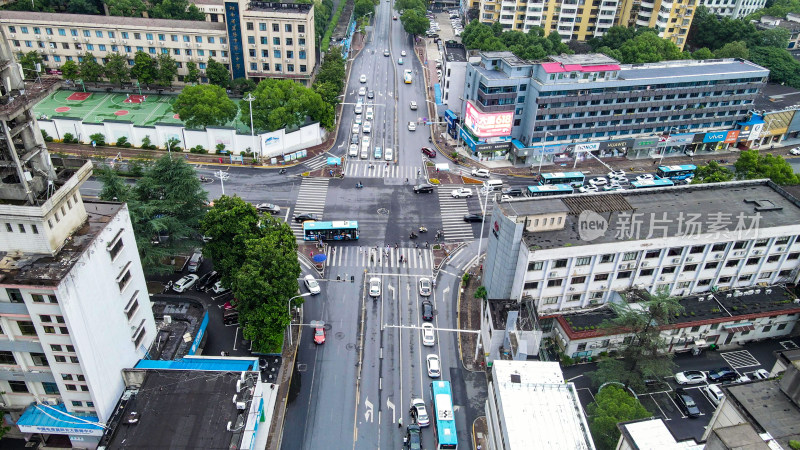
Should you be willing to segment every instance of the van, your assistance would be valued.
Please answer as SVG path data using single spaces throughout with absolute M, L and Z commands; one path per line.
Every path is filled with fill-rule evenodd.
M 724 395 L 722 391 L 718 385 L 712 384 L 704 387 L 703 389 L 705 393 L 709 399 L 715 406 L 719 406 L 723 399 Z
M 484 184 L 484 188 L 489 191 L 499 190 L 503 185 L 503 181 L 498 179 L 489 179 L 491 180 L 487 180 Z
M 189 273 L 196 273 L 202 264 L 203 260 L 202 252 L 199 250 L 195 250 L 190 259 L 187 268 Z

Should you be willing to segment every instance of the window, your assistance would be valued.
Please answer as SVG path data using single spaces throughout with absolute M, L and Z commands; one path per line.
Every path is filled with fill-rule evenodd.
M 190 36 L 183 35 L 185 36 L 183 36 L 183 41 L 186 42 L 191 42 Z
M 272 31 L 275 32 L 279 32 L 279 24 L 277 23 L 273 23 L 272 26 Z
M 700 327 L 701 326 L 693 326 L 690 330 L 690 332 L 695 332 L 699 331 Z
M 300 50 L 299 53 L 299 59 L 304 60 L 306 59 L 306 51 L 304 50 Z
M 13 288 L 6 288 L 6 292 L 10 302 L 15 303 L 23 303 L 24 301 L 21 293 L 19 289 Z
M 600 263 L 609 263 L 614 261 L 615 257 L 615 255 L 611 254 L 605 254 L 607 255 L 602 255 L 600 258 Z
M 575 264 L 576 266 L 580 266 L 589 265 L 591 261 L 591 257 L 577 257 L 576 260 Z
M 42 386 L 45 394 L 54 395 L 59 393 L 58 387 L 56 383 L 50 382 L 42 382 Z
M 128 39 L 129 37 L 129 33 L 127 32 L 121 32 L 121 37 L 124 39 Z
M 711 251 L 714 252 L 720 252 L 725 250 L 727 244 L 721 243 L 717 243 L 719 244 L 714 244 Z
M 755 241 L 754 246 L 755 247 L 765 247 L 768 243 L 768 239 L 759 239 Z
M 46 356 L 44 353 L 30 353 L 34 365 L 39 366 L 49 366 Z
M 703 253 L 705 249 L 705 246 L 694 246 L 690 248 L 690 254 L 694 254 Z
M 779 331 L 785 329 L 787 325 L 786 323 L 781 323 L 783 324 L 779 324 L 775 329 Z
M 772 255 L 767 258 L 767 262 L 770 263 L 777 262 L 780 260 L 781 256 L 779 255 Z
M 661 272 L 663 274 L 671 274 L 675 273 L 676 269 L 676 266 L 667 266 L 669 267 L 664 267 Z
M 746 242 L 744 241 L 739 241 L 735 243 L 734 242 L 733 249 L 736 250 L 745 248 L 746 244 Z
M 748 258 L 746 261 L 746 265 L 756 265 L 760 263 L 761 258 Z
M 568 297 L 567 301 L 570 302 L 580 301 L 582 297 L 582 294 L 573 294 Z
M 274 50 L 273 53 L 273 57 L 279 59 L 281 58 L 281 51 L 279 50 Z
M 303 25 L 298 25 L 298 33 L 305 33 L 305 26 Z
M 558 287 L 562 285 L 563 279 L 551 279 L 553 280 L 548 280 L 548 282 L 547 286 L 550 287 Z
M 719 266 L 719 262 L 709 262 L 704 265 L 704 270 L 711 269 L 715 269 Z
M 562 268 L 567 267 L 568 260 L 566 259 L 559 259 L 561 260 L 556 260 L 554 263 L 554 268 Z
M 605 273 L 607 274 L 598 274 L 594 276 L 593 281 L 605 281 L 609 279 L 609 274 Z
M 768 271 L 760 274 L 758 278 L 761 279 L 767 279 L 771 278 L 774 274 L 774 272 Z
M 772 327 L 771 325 L 766 325 L 768 326 L 764 326 L 761 331 L 764 332 L 768 332 L 770 331 Z
M 307 66 L 302 64 L 300 66 L 300 72 L 303 73 L 307 72 Z M 300 59 L 305 59 L 303 58 L 302 58 Z M 303 53 L 304 55 L 304 52 Z
M 682 271 L 685 272 L 696 271 L 698 266 L 697 264 L 688 264 L 686 265 L 685 265 Z
M 0 351 L 0 364 L 5 365 L 15 365 L 17 364 L 15 358 L 12 351 Z
M 23 393 L 29 393 L 26 382 L 22 381 L 8 381 L 9 387 L 10 388 L 12 392 Z
M 628 261 L 636 259 L 637 255 L 637 252 L 625 252 L 623 256 L 623 261 Z
M 10 223 L 6 223 L 6 230 L 13 233 L 13 228 L 11 224 Z
M 32 336 L 36 336 L 36 330 L 33 322 L 29 321 L 16 321 L 22 335 Z
M 556 296 L 552 296 L 554 297 L 547 297 L 543 298 L 543 304 L 547 305 L 552 304 L 556 304 L 558 301 L 558 297 Z
M 130 263 L 127 264 L 123 270 L 122 274 L 118 277 L 117 281 L 120 291 L 124 290 L 124 289 L 131 278 L 130 269 L 129 271 L 128 267 Z
M 718 283 L 730 283 L 732 279 L 732 277 L 728 276 L 724 277 L 720 277 L 718 281 Z
M 681 256 L 683 249 L 684 248 L 672 248 L 668 250 L 667 256 Z
M 800 253 L 790 253 L 787 258 L 787 260 L 795 260 L 799 258 L 800 258 Z
M 639 276 L 652 276 L 654 272 L 654 269 L 644 269 L 639 272 Z
M 631 277 L 632 275 L 632 271 L 624 271 L 618 273 L 616 278 L 619 279 L 626 279 Z
M 702 279 L 698 281 L 698 286 L 707 286 L 711 284 L 711 279 Z
M 524 290 L 528 290 L 537 289 L 539 284 L 539 282 L 537 281 L 530 281 L 532 282 L 527 282 L 525 283 L 523 288 Z
M 528 271 L 533 271 L 542 270 L 543 266 L 543 261 L 537 261 L 533 262 L 529 262 L 528 267 Z
M 750 275 L 743 275 L 738 277 L 737 280 L 737 281 L 742 282 L 747 282 L 751 280 L 752 276 L 752 274 L 748 274 Z
M 285 24 L 284 27 L 285 32 L 292 32 L 292 24 Z
M 660 256 L 661 252 L 660 250 L 650 250 L 645 253 L 645 257 L 646 259 L 657 258 Z
M 141 40 L 141 33 L 135 32 L 134 35 L 134 39 L 139 40 Z M 152 36 L 151 34 L 150 36 Z
M 66 363 L 67 361 L 65 356 L 61 355 L 54 355 L 54 360 L 59 363 Z
M 570 284 L 582 284 L 586 282 L 586 276 L 579 276 L 577 277 L 573 277 L 571 280 Z
M 70 360 L 71 362 L 76 364 L 79 363 L 78 357 L 76 356 L 70 356 Z
M 119 254 L 123 247 L 124 246 L 123 241 L 120 237 L 109 250 L 111 257 L 112 261 L 116 259 L 117 255 Z

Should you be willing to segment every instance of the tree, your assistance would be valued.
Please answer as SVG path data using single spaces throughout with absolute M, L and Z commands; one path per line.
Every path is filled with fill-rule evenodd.
M 421 11 L 424 13 L 427 9 L 426 2 L 423 0 L 396 0 L 394 4 L 394 9 L 398 11 L 403 11 L 414 10 Z
M 699 49 L 692 53 L 692 58 L 696 60 L 700 60 L 711 59 L 715 56 L 713 54 L 708 48 L 704 47 L 700 49 Z
M 129 211 L 136 207 L 133 203 L 135 200 L 131 198 L 132 191 L 130 186 L 122 179 L 116 171 L 107 166 L 102 166 L 95 170 L 99 180 L 102 182 L 103 186 L 99 196 L 101 200 L 108 201 L 117 201 L 123 203 L 128 203 Z
M 670 297 L 664 289 L 654 294 L 631 292 L 625 304 L 609 304 L 615 314 L 614 318 L 603 322 L 601 328 L 611 333 L 629 335 L 619 352 L 620 358 L 607 358 L 600 361 L 597 370 L 590 373 L 590 377 L 597 384 L 613 381 L 619 382 L 638 391 L 644 390 L 644 379 L 659 379 L 672 375 L 674 366 L 673 353 L 661 352 L 667 346 L 661 334 L 661 328 L 669 324 L 683 308 L 677 298 Z
M 143 12 L 147 9 L 146 6 L 142 0 L 105 0 L 106 5 L 108 6 L 109 14 L 113 16 L 141 17 Z
M 104 75 L 111 83 L 121 85 L 126 82 L 130 81 L 130 71 L 128 67 L 127 58 L 119 53 L 109 54 L 103 69 Z
M 169 54 L 161 53 L 156 58 L 158 67 L 156 77 L 159 84 L 163 86 L 171 86 L 172 82 L 175 78 L 177 74 L 177 63 Z
M 616 424 L 651 417 L 652 415 L 637 399 L 624 389 L 616 385 L 607 385 L 597 393 L 593 402 L 588 405 L 587 412 L 590 430 L 596 447 L 600 450 L 614 450 L 621 434 Z
M 743 41 L 734 41 L 726 44 L 714 52 L 714 56 L 717 58 L 734 58 L 749 59 L 749 50 L 746 43 Z
M 243 95 L 254 90 L 258 85 L 251 79 L 246 78 L 242 77 L 233 80 L 230 85 L 231 90 L 237 94 Z
M 73 60 L 68 60 L 61 66 L 60 70 L 62 73 L 62 77 L 67 80 L 74 81 L 80 77 L 78 64 Z
M 346 77 L 345 68 L 345 62 L 339 47 L 332 47 L 325 55 L 324 61 L 320 65 L 315 82 L 315 84 L 330 83 L 336 86 L 338 96 L 343 89 Z
M 161 3 L 157 4 L 151 9 L 150 16 L 154 18 L 170 19 L 175 20 L 188 20 L 201 21 L 205 20 L 205 14 L 198 9 L 194 4 L 189 4 L 188 0 L 163 0 Z
M 328 104 L 333 106 L 337 105 L 340 101 L 340 96 L 341 89 L 337 87 L 334 83 L 328 82 L 324 82 L 322 83 L 315 83 L 313 88 L 315 92 L 321 96 L 322 100 Z
M 272 131 L 284 128 L 294 128 L 303 125 L 308 117 L 313 121 L 319 122 L 321 126 L 330 130 L 334 124 L 334 114 L 333 107 L 323 101 L 320 95 L 309 88 L 303 86 L 292 80 L 265 79 L 258 84 L 256 90 L 252 93 L 256 100 L 252 101 L 254 127 L 258 130 Z M 240 109 L 243 115 L 249 114 L 249 102 L 240 102 Z
M 81 78 L 84 82 L 98 82 L 103 73 L 103 67 L 98 63 L 92 53 L 88 53 L 84 55 L 83 60 L 79 64 L 79 70 Z
M 35 79 L 37 75 L 36 67 L 38 63 L 41 67 L 42 59 L 38 52 L 34 51 L 30 51 L 26 53 L 20 53 L 18 58 L 19 62 L 23 69 L 24 78 L 29 79 Z
M 97 5 L 88 0 L 69 0 L 67 8 L 67 12 L 74 14 L 99 14 L 99 11 Z
M 415 9 L 410 10 L 405 10 L 400 18 L 404 29 L 407 33 L 414 35 L 422 35 L 430 28 L 430 21 L 425 15 L 425 13 Z
M 188 128 L 204 128 L 210 125 L 221 126 L 235 119 L 237 112 L 236 104 L 229 99 L 224 89 L 214 85 L 186 85 L 171 106 Z
M 103 146 L 106 144 L 105 141 L 105 136 L 101 133 L 94 133 L 89 136 L 89 139 L 97 145 L 99 146 Z
M 375 5 L 372 0 L 356 0 L 353 11 L 356 18 L 361 18 L 366 16 L 369 14 L 374 14 L 375 9 Z
M 210 58 L 207 65 L 206 71 L 206 75 L 210 83 L 227 89 L 230 84 L 231 76 L 229 70 L 222 64 L 211 58 Z
M 730 181 L 734 179 L 735 173 L 729 169 L 712 160 L 708 164 L 697 168 L 692 184 L 710 183 Z
M 755 150 L 742 151 L 739 157 L 734 165 L 737 179 L 763 179 L 767 178 L 779 185 L 786 185 L 799 184 L 800 180 L 794 172 L 792 167 L 783 157 L 770 154 L 761 154 Z
M 187 73 L 184 77 L 184 82 L 190 84 L 199 82 L 199 77 L 200 73 L 196 63 L 190 61 L 186 63 Z
M 666 39 L 661 38 L 654 32 L 647 32 L 638 35 L 631 40 L 624 43 L 618 49 L 622 57 L 620 62 L 628 64 L 657 62 L 665 60 L 670 60 L 685 59 L 686 57 L 674 43 Z
M 771 47 L 751 47 L 750 52 L 750 58 L 752 62 L 764 66 L 770 70 L 769 76 L 769 80 L 774 83 L 779 83 L 786 84 L 793 87 L 800 87 L 800 62 L 796 61 L 786 49 Z
M 156 80 L 158 74 L 157 71 L 157 61 L 152 57 L 142 51 L 137 51 L 134 57 L 134 65 L 130 70 L 131 76 L 137 79 L 139 83 L 148 86 Z

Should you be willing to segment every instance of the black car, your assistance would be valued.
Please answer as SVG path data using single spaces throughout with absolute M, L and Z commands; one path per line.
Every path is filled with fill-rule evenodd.
M 522 190 L 519 188 L 506 188 L 501 190 L 501 194 L 510 196 L 514 197 L 517 197 L 522 196 Z
M 421 152 L 430 158 L 435 158 L 436 156 L 436 151 L 430 148 L 426 147 L 422 147 L 421 150 Z
M 432 321 L 433 319 L 433 306 L 431 302 L 427 300 L 426 300 L 422 302 L 422 317 L 424 321 Z
M 257 211 L 270 213 L 272 215 L 276 215 L 280 213 L 281 209 L 280 207 L 274 204 L 268 203 L 261 203 L 256 205 L 255 206 Z
M 480 222 L 483 220 L 483 216 L 480 214 L 468 214 L 466 215 L 465 215 L 463 220 L 468 223 L 473 222 Z
M 681 388 L 677 388 L 675 392 L 675 400 L 680 409 L 689 417 L 692 418 L 699 417 L 701 413 L 694 400 L 688 393 L 685 389 Z
M 212 270 L 202 275 L 194 285 L 195 290 L 203 292 L 207 289 L 214 285 L 222 276 L 216 271 Z
M 412 425 L 408 425 L 404 444 L 404 448 L 408 450 L 422 450 L 421 439 L 421 431 L 419 426 L 415 424 L 410 424 Z
M 714 383 L 728 382 L 737 380 L 739 377 L 738 373 L 729 367 L 722 367 L 717 369 L 709 371 L 708 374 L 708 378 L 709 382 Z
M 298 214 L 298 215 L 294 217 L 295 222 L 300 223 L 307 221 L 318 221 L 320 217 L 315 214 L 309 213 L 305 213 L 303 214 Z
M 432 193 L 434 190 L 434 186 L 429 184 L 422 184 L 415 186 L 413 189 L 414 193 Z
M 372 99 L 374 98 L 374 91 L 370 89 L 367 94 L 367 98 Z

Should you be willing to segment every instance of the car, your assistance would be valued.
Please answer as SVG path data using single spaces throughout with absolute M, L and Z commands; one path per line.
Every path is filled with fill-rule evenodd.
M 432 284 L 430 279 L 426 277 L 424 277 L 419 279 L 419 294 L 422 296 L 431 296 Z
M 280 214 L 281 210 L 280 206 L 270 203 L 260 203 L 255 206 L 258 212 L 266 212 L 275 215 Z
M 430 420 L 427 412 L 424 400 L 420 398 L 412 399 L 410 409 L 412 417 L 418 426 L 422 427 L 426 427 L 430 425 Z
M 429 323 L 423 323 L 422 328 L 422 342 L 424 346 L 435 346 L 435 330 L 433 325 Z
M 640 182 L 645 181 L 649 181 L 654 180 L 654 175 L 652 174 L 641 174 L 643 175 L 638 175 L 635 179 L 635 181 Z
M 351 144 L 358 144 L 359 140 L 359 135 L 357 134 L 352 134 L 351 137 Z
M 469 188 L 458 188 L 451 191 L 451 196 L 454 198 L 468 198 L 472 197 L 473 193 L 471 189 Z
M 405 85 L 406 84 L 411 84 L 413 79 L 413 74 L 412 70 L 408 69 L 407 68 L 404 72 L 403 77 Z
M 393 160 L 393 152 L 392 148 L 386 148 L 384 152 L 384 158 L 386 161 L 390 161 Z
M 349 150 L 348 155 L 352 157 L 357 157 L 358 155 L 358 145 L 356 144 L 352 144 L 349 146 Z
M 422 317 L 424 321 L 432 321 L 433 319 L 433 307 L 432 303 L 428 300 L 424 300 L 422 303 Z
M 361 103 L 357 103 L 355 106 L 354 110 L 355 114 L 361 114 L 363 111 L 363 104 Z
M 703 387 L 702 389 L 713 405 L 718 407 L 724 398 L 724 394 L 718 385 L 713 384 Z
M 395 14 L 393 17 L 393 21 L 394 19 L 395 21 L 399 19 L 398 18 Z
M 436 73 L 437 73 L 437 77 L 441 79 L 442 77 L 442 72 L 441 70 L 437 70 Z
M 390 53 L 389 49 L 385 49 L 383 53 L 383 55 L 388 57 L 389 55 L 390 57 Z
M 507 202 L 512 200 L 512 197 L 511 197 L 507 195 L 503 194 L 500 198 L 500 202 Z
M 204 291 L 219 280 L 221 276 L 217 271 L 212 270 L 200 276 L 194 287 L 195 290 L 203 292 Z
M 382 159 L 382 149 L 380 146 L 376 146 L 374 149 L 374 156 L 376 160 L 378 160 Z
M 208 290 L 215 294 L 221 294 L 226 292 L 230 290 L 230 289 L 225 287 L 221 284 L 221 280 L 217 280 Z
M 624 170 L 615 170 L 617 171 L 612 171 L 607 174 L 608 178 L 613 180 L 614 179 L 626 178 L 626 174 Z
M 374 95 L 374 91 L 370 89 L 367 93 L 367 98 L 369 99 L 373 99 L 375 94 Z
M 429 354 L 426 358 L 427 370 L 429 378 L 439 378 L 441 374 L 441 367 L 439 357 L 435 354 Z
M 624 190 L 624 188 L 620 185 L 616 183 L 612 183 L 602 188 L 603 191 L 613 191 Z
M 596 186 L 590 185 L 585 185 L 578 188 L 578 192 L 582 193 L 593 192 L 598 192 L 599 190 L 600 189 Z
M 319 216 L 315 214 L 309 213 L 302 213 L 304 214 L 299 214 L 294 217 L 295 222 L 297 223 L 301 223 L 307 221 L 315 221 L 319 220 Z
M 366 121 L 363 125 L 363 130 L 361 130 L 365 133 L 371 133 L 371 123 L 370 121 Z
M 589 182 L 591 185 L 599 187 L 608 184 L 608 180 L 604 177 L 597 177 L 589 180 Z
M 200 268 L 204 259 L 202 252 L 203 251 L 199 249 L 195 249 L 189 260 L 187 265 L 187 269 L 189 273 L 196 273 Z
M 682 372 L 676 373 L 674 377 L 676 382 L 680 385 L 696 384 L 705 383 L 707 380 L 707 375 L 703 371 L 695 370 L 689 370 Z
M 398 65 L 403 65 L 403 58 L 398 58 Z
M 522 196 L 522 189 L 518 188 L 505 188 L 501 190 L 501 194 L 506 195 L 510 197 L 518 197 Z
M 190 274 L 181 278 L 174 283 L 172 287 L 173 292 L 182 293 L 188 290 L 196 283 L 199 278 L 196 274 Z
M 369 147 L 367 146 L 362 146 L 360 156 L 361 159 L 368 159 L 369 157 Z
M 690 177 L 686 177 L 683 181 L 685 181 L 685 184 L 691 184 L 693 181 L 693 176 L 688 176 Z
M 380 278 L 372 277 L 369 281 L 369 295 L 372 297 L 377 297 L 381 295 L 381 282 Z
M 415 424 L 410 424 L 407 428 L 404 446 L 405 450 L 422 450 L 421 435 L 420 426 Z
M 404 57 L 407 55 L 406 51 L 404 50 L 401 51 L 401 56 Z
M 359 88 L 358 95 L 361 96 L 367 95 L 366 94 L 366 87 L 363 86 Z
M 430 158 L 435 158 L 437 154 L 435 150 L 427 147 L 421 147 L 421 152 L 425 155 Z
M 321 291 L 319 284 L 313 275 L 309 274 L 304 277 L 304 283 L 309 292 L 313 295 L 318 295 Z
M 411 121 L 409 122 L 408 123 L 408 127 L 407 127 L 409 131 L 415 131 L 416 129 L 416 123 L 412 121 Z
M 414 186 L 413 191 L 415 193 L 433 193 L 434 189 L 434 186 L 429 184 L 421 184 Z
M 354 122 L 357 124 L 361 124 L 362 122 L 362 116 L 359 114 L 358 113 L 355 117 Z
M 739 378 L 739 374 L 736 371 L 729 367 L 723 367 L 709 371 L 708 372 L 708 379 L 710 382 L 717 383 L 729 382 L 737 380 Z
M 677 388 L 675 392 L 675 400 L 680 409 L 689 417 L 692 418 L 699 417 L 701 413 L 694 400 L 685 389 L 681 388 Z
M 359 79 L 360 82 L 362 83 L 366 83 L 367 81 L 367 76 L 364 74 L 362 74 Z
M 789 152 L 789 154 L 794 155 L 800 155 L 800 147 L 795 147 L 797 148 L 792 148 Z
M 471 174 L 471 175 L 479 177 L 489 178 L 490 176 L 490 172 L 486 169 L 472 169 Z
M 770 378 L 770 372 L 764 369 L 759 369 L 752 373 L 751 378 L 754 380 L 761 380 Z
M 324 321 L 311 321 L 311 324 L 314 328 L 314 343 L 320 345 L 325 343 L 325 338 L 326 338 L 324 326 Z
M 463 217 L 464 222 L 470 223 L 477 222 L 482 222 L 484 217 L 480 214 L 468 214 Z
M 352 126 L 352 133 L 354 134 L 358 134 L 360 131 L 360 125 L 356 123 L 355 122 Z
M 362 139 L 362 147 L 369 147 L 371 142 L 371 138 L 368 136 L 363 136 Z
M 372 107 L 368 107 L 366 111 L 365 118 L 367 120 L 373 120 L 374 116 L 374 110 Z
M 410 104 L 410 109 L 413 110 L 417 110 L 418 106 L 416 101 L 411 101 Z

